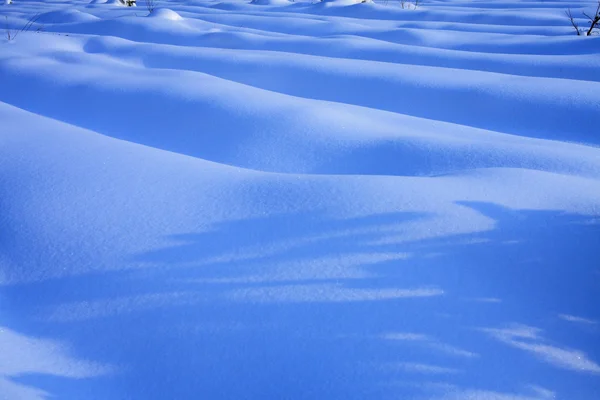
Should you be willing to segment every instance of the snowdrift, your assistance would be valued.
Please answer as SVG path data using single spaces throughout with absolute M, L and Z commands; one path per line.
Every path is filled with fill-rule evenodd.
M 595 400 L 600 389 L 598 250 L 600 246 L 600 154 L 597 118 L 600 113 L 600 37 L 577 37 L 563 11 L 592 12 L 592 2 L 430 1 L 409 10 L 397 2 L 219 1 L 160 2 L 150 14 L 142 3 L 133 9 L 102 1 L 75 3 L 17 1 L 0 9 L 7 31 L 17 32 L 38 13 L 30 29 L 0 40 L 0 399 L 262 399 Z

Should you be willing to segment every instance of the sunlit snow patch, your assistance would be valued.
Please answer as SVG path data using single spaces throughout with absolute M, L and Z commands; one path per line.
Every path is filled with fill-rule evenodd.
M 164 8 L 158 8 L 160 9 L 155 9 L 149 16 L 153 18 L 160 19 L 175 21 L 184 19 L 178 14 L 178 13 L 170 9 Z

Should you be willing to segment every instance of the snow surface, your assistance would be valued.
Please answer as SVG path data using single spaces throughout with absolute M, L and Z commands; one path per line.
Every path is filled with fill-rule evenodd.
M 142 1 L 130 9 L 113 0 L 16 1 L 0 6 L 3 33 L 0 43 L 0 400 L 81 399 L 267 399 L 596 400 L 600 388 L 600 36 L 577 37 L 563 12 L 569 7 L 583 25 L 582 11 L 593 11 L 594 1 L 518 0 L 422 1 L 416 9 L 402 8 L 400 2 L 245 0 L 158 1 L 150 14 Z M 37 13 L 32 28 L 9 41 L 5 31 L 17 32 Z

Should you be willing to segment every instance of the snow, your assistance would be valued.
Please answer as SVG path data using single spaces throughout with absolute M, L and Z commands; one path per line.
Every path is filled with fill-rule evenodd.
M 286 5 L 290 4 L 290 0 L 252 0 L 250 4 L 261 5 Z
M 178 13 L 172 10 L 164 8 L 159 8 L 154 10 L 153 10 L 149 17 L 174 21 L 181 20 L 182 18 Z
M 0 43 L 0 399 L 254 399 L 595 400 L 600 390 L 600 289 L 600 141 L 597 130 L 600 111 L 600 36 L 577 37 L 564 12 L 569 7 L 577 18 L 596 9 L 594 1 L 424 1 L 402 8 L 400 2 L 250 0 L 157 1 L 151 14 L 143 1 L 129 8 L 116 1 L 53 1 L 16 0 L 0 6 L 3 33 Z M 32 19 L 31 29 L 19 32 Z

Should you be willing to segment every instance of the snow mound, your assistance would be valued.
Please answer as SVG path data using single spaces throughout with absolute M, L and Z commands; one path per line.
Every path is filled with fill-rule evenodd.
M 599 400 L 600 389 L 600 307 L 598 251 L 600 247 L 600 73 L 599 37 L 578 37 L 563 12 L 569 6 L 580 24 L 598 0 L 539 1 L 525 0 L 429 1 L 416 11 L 403 9 L 398 1 L 324 0 L 196 0 L 162 2 L 151 14 L 142 0 L 135 10 L 114 0 L 17 0 L 0 10 L 0 400 L 127 399 L 257 399 Z M 35 13 L 44 13 L 43 32 L 18 32 Z
M 183 19 L 178 13 L 170 9 L 165 8 L 161 8 L 159 9 L 155 9 L 150 15 L 150 17 L 160 19 L 170 20 L 174 21 Z
M 342 6 L 359 4 L 366 3 L 373 3 L 373 1 L 371 0 L 322 0 L 321 3 L 329 5 L 338 5 Z
M 91 0 L 88 7 L 90 6 L 102 4 L 111 5 L 123 6 L 124 4 L 119 0 Z
M 94 8 L 93 6 L 102 4 L 109 5 L 124 6 L 124 4 L 119 0 L 91 0 L 88 5 L 87 8 Z
M 37 22 L 48 24 L 77 23 L 93 21 L 100 19 L 99 18 L 84 12 L 68 9 L 70 10 L 61 10 L 53 11 L 41 14 Z
M 289 0 L 254 0 L 250 2 L 252 3 L 250 4 L 261 5 L 287 5 L 291 3 Z

